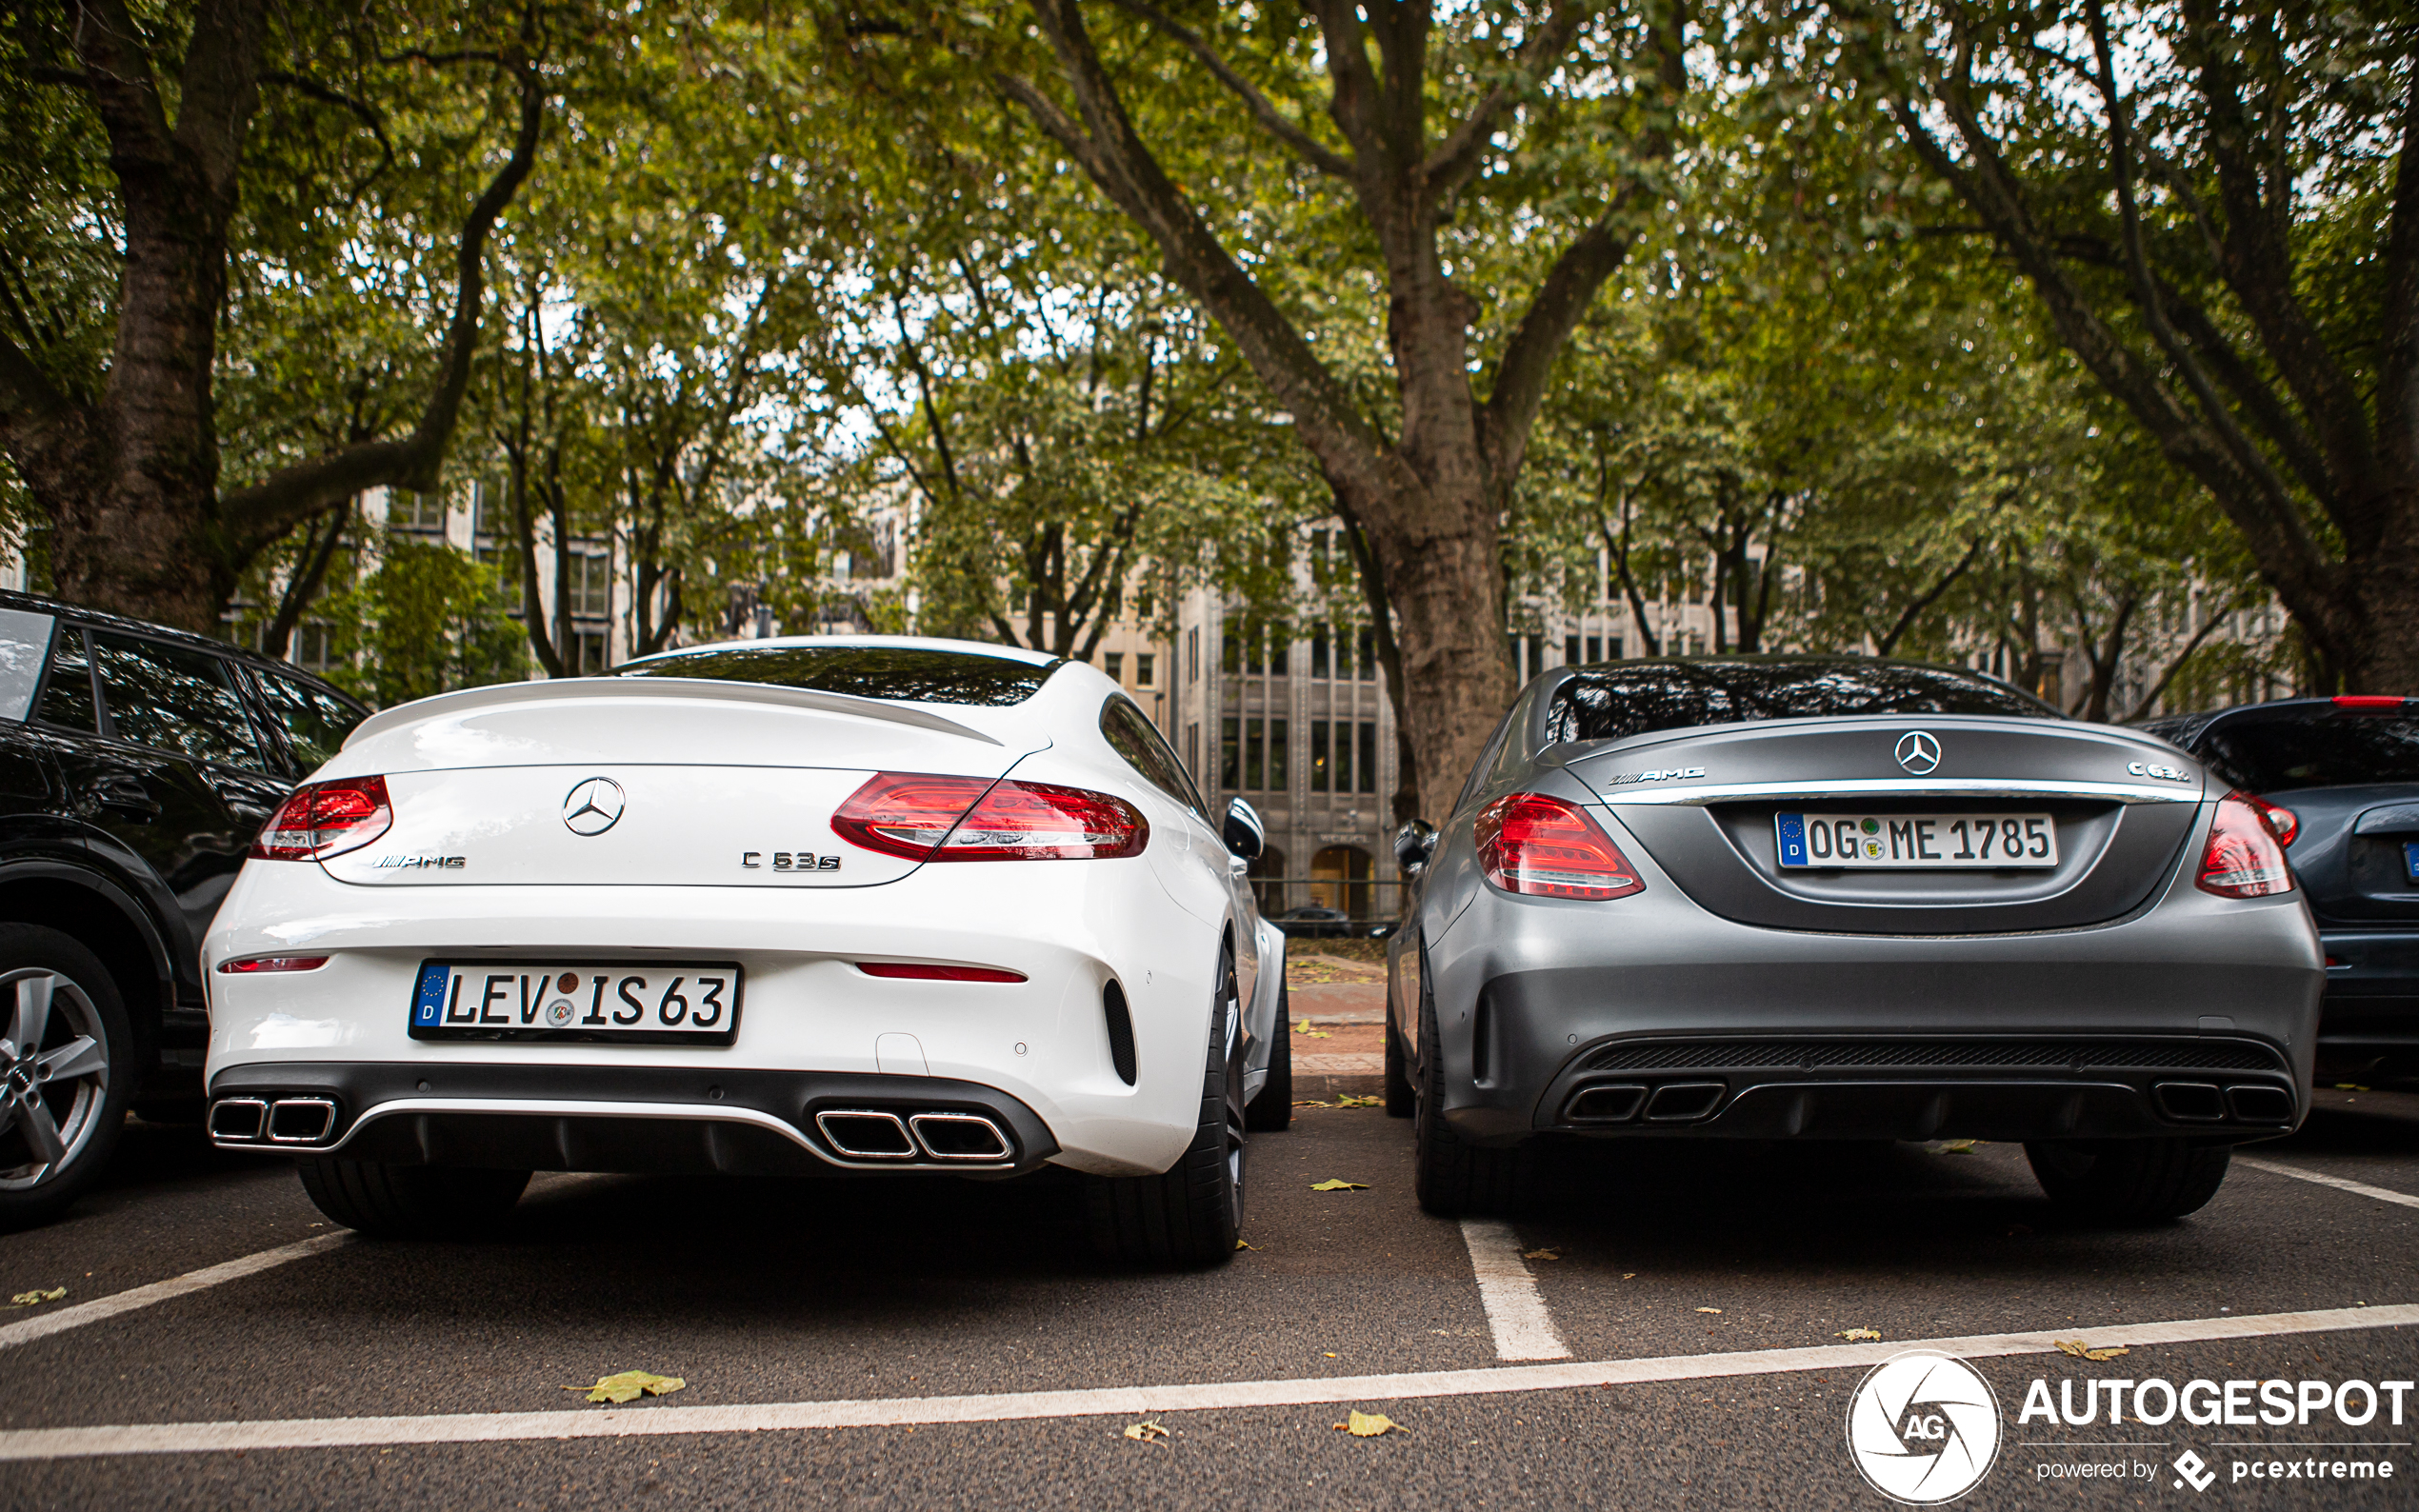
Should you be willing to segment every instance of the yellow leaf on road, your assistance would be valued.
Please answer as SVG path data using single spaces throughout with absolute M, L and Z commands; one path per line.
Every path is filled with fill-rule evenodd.
M 1373 1095 L 1365 1096 L 1342 1095 L 1334 1105 L 1341 1107 L 1361 1107 L 1381 1105 L 1384 1100 L 1380 1097 Z
M 1328 1192 L 1368 1189 L 1367 1184 L 1361 1184 L 1336 1179 L 1330 1179 L 1321 1183 L 1312 1184 L 1309 1189 L 1315 1191 Z
M 1369 1414 L 1353 1409 L 1349 1412 L 1348 1422 L 1331 1424 L 1335 1430 L 1349 1432 L 1351 1436 L 1363 1438 L 1380 1436 L 1389 1431 L 1408 1434 L 1409 1430 L 1382 1414 Z
M 1969 1139 L 1949 1141 L 1935 1152 L 1944 1155 L 1963 1155 L 1972 1153 L 1977 1141 Z
M 1126 1426 L 1123 1432 L 1124 1437 L 1142 1442 L 1161 1442 L 1170 1438 L 1170 1431 L 1156 1421 L 1146 1421 Z
M 634 1400 L 641 1395 L 661 1396 L 686 1388 L 686 1379 L 661 1376 L 643 1370 L 630 1370 L 600 1378 L 592 1386 L 564 1386 L 563 1390 L 586 1393 L 588 1402 L 624 1403 Z
M 1718 1315 L 1722 1314 L 1723 1309 L 1707 1306 L 1700 1306 L 1695 1309 L 1697 1313 Z
M 1325 1031 L 1316 1031 L 1311 1028 L 1309 1021 L 1306 1019 L 1293 1025 L 1293 1032 L 1309 1038 L 1331 1038 L 1331 1034 Z
M 2129 1348 L 2123 1346 L 2091 1347 L 2082 1339 L 2067 1341 L 2052 1341 L 2058 1349 L 2069 1356 L 2093 1362 L 2102 1362 L 2130 1353 Z
M 33 1306 L 64 1299 L 67 1295 L 67 1287 L 62 1286 L 45 1290 L 38 1288 L 15 1294 L 10 1300 L 13 1306 Z
M 1250 1244 L 1238 1237 L 1235 1247 L 1239 1251 L 1257 1251 L 1258 1247 Z
M 1870 1341 L 1881 1341 L 1884 1336 L 1879 1330 L 1862 1327 L 1858 1327 L 1836 1332 L 1834 1336 L 1850 1342 Z
M 1524 1253 L 1522 1258 L 1526 1260 L 1540 1261 L 1557 1261 L 1562 1258 L 1554 1248 L 1542 1248 Z

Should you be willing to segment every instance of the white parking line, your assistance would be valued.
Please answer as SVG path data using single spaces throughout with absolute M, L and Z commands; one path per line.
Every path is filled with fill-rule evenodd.
M 2233 1163 L 2253 1169 L 2324 1185 L 2408 1207 L 2419 1208 L 2419 1197 L 2357 1182 L 2269 1162 L 2237 1155 Z
M 0 1349 L 14 1347 L 50 1335 L 130 1312 L 251 1275 L 349 1243 L 352 1237 L 349 1231 L 329 1234 L 256 1253 L 82 1303 L 41 1314 L 0 1326 Z
M 1557 1333 L 1521 1252 L 1520 1241 L 1509 1224 L 1494 1220 L 1464 1219 L 1461 1224 L 1499 1360 L 1569 1360 L 1571 1353 Z
M 2134 1346 L 2419 1324 L 2419 1304 L 2081 1327 L 2071 1324 L 2050 1331 L 1573 1363 L 1539 1364 L 1356 1377 L 1272 1380 L 966 1396 L 545 1411 L 38 1428 L 0 1431 L 0 1462 L 151 1453 L 183 1453 L 404 1444 L 615 1438 L 1144 1415 L 1180 1411 L 1446 1398 L 1864 1367 L 1913 1347 L 1933 1349 L 1969 1359 L 2054 1353 L 2057 1338 L 2086 1337 L 2092 1344 Z

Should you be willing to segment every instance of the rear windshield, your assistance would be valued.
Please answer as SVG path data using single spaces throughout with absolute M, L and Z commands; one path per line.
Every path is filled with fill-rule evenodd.
M 923 647 L 769 647 L 714 648 L 657 657 L 614 669 L 616 676 L 697 678 L 807 689 L 890 701 L 996 706 L 1019 705 L 1036 692 L 1060 663 L 1041 665 L 970 652 Z
M 2229 723 L 2203 738 L 2196 752 L 2229 785 L 2254 792 L 2302 787 L 2419 782 L 2419 720 L 2318 713 L 2311 716 L 2270 718 L 2246 723 Z
M 1625 738 L 1670 729 L 1781 719 L 1869 714 L 1970 714 L 2060 719 L 2058 712 L 2001 683 L 1950 669 L 1875 660 L 1740 660 L 1622 662 L 1587 668 L 1556 689 L 1548 715 L 1549 744 Z

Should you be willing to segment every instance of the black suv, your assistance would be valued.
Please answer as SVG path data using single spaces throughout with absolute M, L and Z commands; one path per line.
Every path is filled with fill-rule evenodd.
M 107 1161 L 128 1108 L 197 1106 L 209 1026 L 198 948 L 255 835 L 290 789 L 331 755 L 367 708 L 290 666 L 203 637 L 29 595 L 0 591 L 0 1228 L 40 1220 L 67 1205 Z

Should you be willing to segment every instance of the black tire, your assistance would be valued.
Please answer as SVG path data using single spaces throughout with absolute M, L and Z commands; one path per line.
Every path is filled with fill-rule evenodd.
M 2227 1175 L 2230 1159 L 2229 1146 L 2199 1144 L 2180 1137 L 2132 1140 L 2029 1142 L 2024 1146 L 2038 1182 L 2054 1204 L 2093 1221 L 2117 1224 L 2146 1224 L 2175 1219 L 2198 1210 L 2214 1196 Z
M 41 925 L 0 924 L 0 1230 L 25 1227 L 55 1218 L 96 1180 L 114 1151 L 136 1078 L 130 1025 L 114 980 L 97 956 L 69 934 Z M 30 1054 L 20 1053 L 20 1037 L 30 1038 Z
M 1269 1074 L 1260 1093 L 1247 1105 L 1245 1124 L 1249 1132 L 1279 1132 L 1288 1129 L 1292 1120 L 1292 1057 L 1290 1042 L 1289 996 L 1285 985 L 1281 982 L 1274 1037 L 1269 1062 Z
M 441 1239 L 471 1236 L 490 1227 L 513 1208 L 531 1177 L 529 1171 L 415 1165 L 395 1165 L 336 1158 L 305 1158 L 296 1163 L 303 1186 L 316 1206 L 330 1220 L 370 1237 L 393 1239 Z
M 1095 1249 L 1114 1263 L 1157 1267 L 1204 1267 L 1227 1263 L 1236 1249 L 1241 1224 L 1245 1118 L 1229 1088 L 1240 1088 L 1242 1036 L 1231 949 L 1222 952 L 1217 1001 L 1212 1011 L 1195 1136 L 1173 1166 L 1157 1176 L 1085 1178 L 1086 1226 Z
M 1417 1096 L 1410 1080 L 1407 1055 L 1401 1036 L 1393 1023 L 1389 1007 L 1384 1029 L 1384 1112 L 1390 1118 L 1409 1118 L 1415 1115 Z
M 1442 1116 L 1444 1078 L 1437 1015 L 1429 974 L 1423 969 L 1419 1049 L 1413 1073 L 1414 1100 L 1415 1193 L 1422 1209 L 1439 1217 L 1512 1216 L 1527 1206 L 1530 1200 L 1535 1157 L 1525 1145 L 1501 1148 L 1475 1145 L 1459 1135 Z

